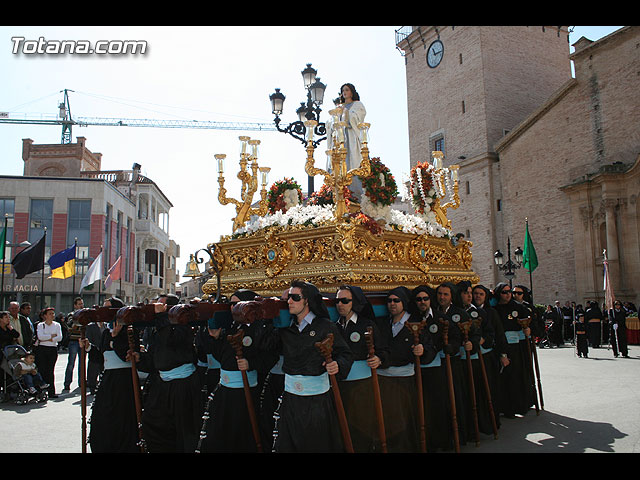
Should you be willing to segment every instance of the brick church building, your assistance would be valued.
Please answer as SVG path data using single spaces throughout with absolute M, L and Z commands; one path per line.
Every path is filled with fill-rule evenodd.
M 583 37 L 573 44 L 575 51 L 570 54 L 569 27 L 531 26 L 412 26 L 396 41 L 405 58 L 407 84 L 411 165 L 428 159 L 432 150 L 444 151 L 445 165 L 459 164 L 461 208 L 448 212 L 455 233 L 463 233 L 473 244 L 473 268 L 489 288 L 507 279 L 494 263 L 493 254 L 498 249 L 506 254 L 508 238 L 512 249 L 523 246 L 526 219 L 540 264 L 531 276 L 535 303 L 603 301 L 603 253 L 606 249 L 616 298 L 640 304 L 640 96 L 640 27 L 626 26 L 595 42 Z M 519 268 L 513 282 L 530 286 L 529 271 Z

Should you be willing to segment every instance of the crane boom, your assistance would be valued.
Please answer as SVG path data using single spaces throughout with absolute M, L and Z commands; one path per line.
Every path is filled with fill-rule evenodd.
M 52 120 L 42 119 L 16 118 L 0 118 L 0 123 L 7 124 L 18 124 L 63 125 L 70 125 L 83 127 L 92 126 L 117 126 L 140 127 L 183 128 L 240 130 L 275 131 L 276 127 L 272 124 L 260 123 L 226 122 L 191 120 L 168 120 L 146 119 L 134 119 L 99 117 L 79 117 L 71 121 L 59 119 Z
M 52 125 L 62 126 L 62 143 L 67 144 L 71 142 L 71 136 L 72 126 L 86 127 L 91 126 L 115 126 L 138 127 L 173 128 L 214 129 L 254 131 L 277 131 L 276 125 L 271 124 L 259 123 L 225 122 L 190 120 L 133 119 L 96 117 L 79 117 L 74 120 L 71 116 L 68 92 L 74 90 L 64 89 L 64 101 L 59 106 L 59 117 L 54 119 L 32 118 L 10 118 L 8 113 L 0 112 L 0 124 L 19 124 Z

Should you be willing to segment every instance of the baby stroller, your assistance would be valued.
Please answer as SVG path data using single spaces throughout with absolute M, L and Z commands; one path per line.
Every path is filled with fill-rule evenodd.
M 30 393 L 26 387 L 23 380 L 17 376 L 15 371 L 17 363 L 29 353 L 20 345 L 6 345 L 3 350 L 3 356 L 0 365 L 2 370 L 3 380 L 3 387 L 0 393 L 0 402 L 12 400 L 19 405 L 23 405 L 34 399 L 39 403 L 44 402 L 48 400 L 48 392 L 46 388 L 36 389 L 36 393 Z
M 536 338 L 538 348 L 551 348 L 551 344 L 549 335 L 552 327 L 552 320 L 545 320 L 544 325 L 544 331 L 542 336 Z

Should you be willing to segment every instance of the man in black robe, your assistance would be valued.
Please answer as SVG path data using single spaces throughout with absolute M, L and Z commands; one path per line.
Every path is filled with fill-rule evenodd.
M 269 342 L 265 341 L 265 348 L 273 349 L 283 355 L 282 370 L 285 374 L 285 389 L 277 415 L 274 452 L 297 452 L 336 453 L 345 451 L 330 382 L 329 375 L 334 375 L 338 381 L 346 378 L 353 362 L 353 354 L 341 335 L 337 327 L 330 319 L 328 310 L 317 287 L 307 282 L 295 280 L 291 283 L 288 296 L 289 313 L 293 316 L 291 325 L 286 328 L 274 328 Z M 327 363 L 315 344 L 325 340 L 330 333 L 333 337 L 331 361 Z
M 507 341 L 507 354 L 508 364 L 502 370 L 501 394 L 502 398 L 500 404 L 502 412 L 506 418 L 514 418 L 516 414 L 525 415 L 531 406 L 535 404 L 536 394 L 533 381 L 530 374 L 530 363 L 531 359 L 528 355 L 527 344 L 527 337 L 530 333 L 530 327 L 523 328 L 517 320 L 529 317 L 529 311 L 523 306 L 512 300 L 511 287 L 507 284 L 501 283 L 496 286 L 494 293 L 498 300 L 496 310 L 502 323 Z
M 621 353 L 624 358 L 628 358 L 627 334 L 626 327 L 626 314 L 622 306 L 620 301 L 614 301 L 614 308 L 609 310 L 610 332 L 610 341 L 615 358 L 618 357 Z
M 373 309 L 360 287 L 347 285 L 341 285 L 338 289 L 336 297 L 336 308 L 339 316 L 337 323 L 341 334 L 354 355 L 354 362 L 347 378 L 339 382 L 339 386 L 354 449 L 355 453 L 373 453 L 382 451 L 381 441 L 378 431 L 379 426 L 377 421 L 372 374 L 372 369 L 377 369 L 388 356 L 388 348 L 382 344 L 380 333 L 374 320 L 375 316 Z M 369 351 L 366 339 L 369 327 L 372 332 L 374 349 L 373 356 L 369 357 Z
M 150 453 L 162 452 L 193 453 L 197 446 L 201 424 L 202 401 L 200 381 L 196 371 L 197 358 L 193 328 L 189 325 L 171 323 L 168 313 L 168 307 L 175 305 L 179 299 L 174 295 L 163 296 L 162 302 L 155 304 L 154 328 L 146 330 L 150 333 L 147 351 L 136 354 L 139 370 L 149 373 L 145 387 L 144 406 L 142 417 L 142 426 L 144 438 Z

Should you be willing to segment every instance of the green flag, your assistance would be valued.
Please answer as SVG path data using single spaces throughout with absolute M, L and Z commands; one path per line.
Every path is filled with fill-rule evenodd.
M 3 262 L 5 258 L 6 238 L 6 228 L 3 228 L 2 232 L 0 232 L 0 260 L 1 258 Z
M 524 243 L 523 258 L 523 265 L 528 271 L 532 272 L 536 269 L 538 265 L 538 261 L 535 249 L 529 233 L 528 224 L 527 220 L 526 226 L 526 230 Z

